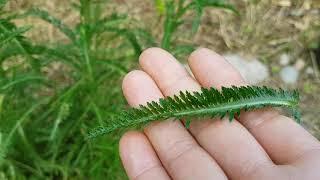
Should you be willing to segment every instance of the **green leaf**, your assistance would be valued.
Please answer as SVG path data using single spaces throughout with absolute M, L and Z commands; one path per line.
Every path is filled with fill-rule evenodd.
M 93 62 L 96 64 L 98 64 L 104 66 L 102 65 L 106 65 L 109 68 L 114 70 L 118 72 L 119 74 L 124 76 L 125 75 L 130 71 L 125 68 L 127 67 L 125 67 L 120 63 L 115 60 L 108 59 L 110 60 L 98 60 Z
M 201 6 L 208 7 L 212 7 L 226 9 L 231 11 L 237 14 L 239 14 L 239 13 L 234 6 L 228 3 L 224 0 L 196 0 L 198 1 L 203 5 Z
M 197 32 L 201 22 L 201 18 L 203 14 L 203 3 L 202 5 L 201 0 L 195 0 L 194 3 L 194 7 L 195 5 L 194 9 L 196 13 L 195 18 L 193 21 L 192 26 L 192 33 L 196 33 Z
M 7 43 L 16 38 L 20 38 L 17 36 L 20 36 L 31 28 L 30 26 L 26 26 L 26 27 L 17 28 L 7 32 L 0 32 L 0 47 L 5 45 Z
M 257 109 L 269 106 L 274 107 L 285 107 L 297 110 L 299 99 L 299 93 L 296 91 L 285 91 L 281 89 L 274 89 L 266 87 L 250 86 L 245 86 L 237 87 L 233 86 L 231 87 L 223 87 L 221 92 L 214 88 L 207 89 L 202 88 L 201 92 L 180 92 L 180 96 L 169 97 L 159 100 L 159 102 L 150 102 L 145 105 L 140 105 L 140 108 L 132 108 L 127 111 L 122 112 L 110 123 L 103 127 L 100 127 L 90 132 L 88 137 L 91 138 L 113 131 L 119 128 L 124 128 L 146 123 L 157 120 L 163 120 L 171 118 L 182 118 L 205 117 L 220 117 L 228 114 L 231 122 L 234 118 L 235 114 L 240 114 L 240 110 L 250 110 Z
M 42 64 L 40 65 L 45 65 L 52 61 L 62 61 L 66 64 L 70 65 L 75 68 L 76 68 L 80 69 L 78 52 L 74 52 L 76 51 L 74 47 L 72 46 L 60 44 L 52 45 L 52 48 L 47 45 L 34 45 L 27 41 L 28 40 L 20 39 L 20 43 L 22 47 L 23 46 L 25 51 L 21 51 L 16 43 L 10 43 L 3 47 L 2 49 L 2 53 L 0 53 L 0 63 L 7 59 L 11 57 L 22 55 L 23 57 L 25 54 L 25 52 L 28 52 L 29 56 L 34 57 L 32 56 L 38 57 L 36 58 L 42 61 L 38 61 Z
M 193 45 L 177 45 L 172 51 L 172 53 L 176 56 L 189 54 L 195 50 L 195 46 Z
M 128 29 L 118 28 L 113 28 L 109 27 L 111 28 L 107 28 L 104 30 L 111 32 L 113 32 L 119 35 L 124 37 L 129 41 L 132 46 L 134 50 L 136 55 L 140 55 L 142 51 L 142 48 L 134 32 Z
M 0 0 L 0 10 L 2 10 L 8 1 L 9 0 Z
M 70 113 L 70 104 L 66 103 L 64 103 L 60 106 L 59 110 L 58 115 L 54 123 L 54 126 L 50 134 L 50 140 L 53 141 L 55 139 L 56 135 L 58 132 L 58 128 L 62 121 L 68 117 Z
M 141 41 L 145 42 L 146 46 L 148 47 L 152 47 L 157 45 L 157 41 L 156 40 L 152 35 L 151 33 L 145 30 L 141 29 L 137 28 L 139 29 L 135 29 L 131 30 L 136 36 L 140 43 Z
M 164 24 L 164 31 L 162 39 L 161 46 L 163 49 L 167 49 L 167 51 L 170 47 L 171 41 L 171 39 L 175 30 L 178 25 L 177 24 L 177 20 L 175 16 L 175 9 L 174 2 L 172 1 L 170 1 L 166 3 L 166 18 Z
M 92 33 L 96 33 L 98 34 L 102 33 L 108 29 L 109 28 L 118 28 L 126 22 L 128 21 L 127 15 L 112 14 L 110 17 L 106 17 L 99 20 L 91 25 L 90 30 Z
M 193 2 L 187 7 L 193 9 L 194 9 L 196 14 L 192 24 L 192 33 L 196 33 L 201 23 L 201 18 L 203 14 L 203 11 L 205 7 L 210 7 L 226 9 L 238 14 L 238 12 L 233 5 L 232 5 L 228 3 L 224 0 L 193 0 Z
M 0 94 L 0 114 L 1 116 L 3 104 L 4 98 L 5 96 L 2 94 Z
M 13 43 L 8 43 L 11 45 L 11 49 L 10 50 L 6 49 L 2 49 L 2 52 L 0 53 L 0 57 L 4 56 L 2 55 L 4 54 L 19 53 L 25 56 L 35 71 L 39 72 L 40 70 L 39 62 L 34 58 L 31 56 L 28 50 L 31 45 L 31 43 L 27 41 L 25 37 L 23 36 L 14 36 L 12 39 Z M 11 31 L 16 29 L 16 27 L 13 23 L 6 21 L 0 20 L 0 32 L 5 33 L 10 33 L 13 32 Z M 0 58 L 0 63 L 5 59 Z
M 4 80 L 0 81 L 0 92 L 2 92 L 19 84 L 28 82 L 33 81 L 40 82 L 38 81 L 43 81 L 47 80 L 45 78 L 41 76 L 36 76 L 30 75 L 28 76 L 22 76 L 16 77 L 13 79 L 9 79 L 11 80 L 7 82 Z
M 1 131 L 0 133 L 0 164 L 1 166 L 4 158 L 5 158 L 7 151 L 7 144 L 4 143 L 5 141 L 3 137 L 3 135 Z
M 47 99 L 44 99 L 32 105 L 31 106 L 24 114 L 22 114 L 20 118 L 16 120 L 14 125 L 6 135 L 4 139 L 3 137 L 3 142 L 1 142 L 2 140 L 2 135 L 0 131 L 0 156 L 4 156 L 5 156 L 6 150 L 10 144 L 12 138 L 23 122 L 27 120 L 28 118 L 33 112 L 47 101 Z M 0 158 L 0 164 L 1 162 L 1 157 Z
M 185 126 L 188 130 L 190 128 L 191 120 L 189 117 L 187 120 L 186 118 Z
M 36 8 L 34 8 L 26 12 L 23 16 L 27 15 L 32 16 L 38 17 L 45 21 L 49 23 L 60 30 L 63 33 L 73 41 L 75 41 L 76 37 L 75 34 L 72 29 L 71 29 L 61 21 L 58 19 L 50 15 L 47 11 L 38 9 Z

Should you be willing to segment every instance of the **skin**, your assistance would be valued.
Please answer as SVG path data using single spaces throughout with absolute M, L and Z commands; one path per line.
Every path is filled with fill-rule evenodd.
M 126 132 L 120 141 L 120 153 L 123 164 L 129 178 L 133 180 L 165 180 L 169 179 L 180 180 L 198 179 L 205 180 L 243 179 L 247 180 L 254 179 L 264 180 L 271 179 L 294 180 L 309 180 L 320 179 L 320 143 L 302 127 L 289 118 L 281 115 L 273 109 L 263 109 L 258 111 L 245 112 L 235 121 L 231 123 L 227 120 L 209 119 L 201 121 L 192 121 L 189 129 L 184 128 L 183 121 L 166 121 L 150 123 L 142 132 L 134 131 Z M 204 48 L 198 49 L 190 55 L 188 62 L 194 77 L 190 75 L 180 63 L 169 53 L 159 48 L 151 48 L 144 51 L 138 59 L 142 70 L 135 70 L 127 74 L 123 81 L 123 92 L 130 106 L 137 106 L 149 101 L 176 94 L 181 90 L 199 90 L 201 86 L 206 87 L 216 87 L 236 85 L 240 86 L 246 84 L 239 72 L 222 57 L 214 52 Z

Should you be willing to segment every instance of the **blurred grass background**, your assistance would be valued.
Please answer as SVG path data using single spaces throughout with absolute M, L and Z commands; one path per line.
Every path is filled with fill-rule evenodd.
M 257 58 L 269 69 L 270 75 L 261 84 L 280 87 L 299 89 L 302 95 L 301 108 L 305 127 L 318 138 L 320 138 L 319 102 L 320 96 L 319 60 L 316 53 L 320 42 L 320 1 L 304 0 L 230 0 L 228 4 L 218 4 L 224 1 L 197 1 L 190 10 L 181 11 L 179 1 L 187 4 L 192 1 L 179 0 L 174 2 L 157 0 L 153 1 L 137 0 L 73 0 L 69 1 L 57 0 L 50 1 L 36 0 L 9 0 L 0 14 L 0 64 L 0 179 L 126 179 L 118 154 L 118 141 L 122 131 L 88 142 L 84 140 L 89 129 L 105 122 L 116 112 L 126 106 L 121 90 L 121 80 L 128 71 L 138 67 L 138 56 L 143 49 L 153 46 L 161 46 L 173 53 L 184 63 L 189 53 L 198 46 L 208 47 L 222 54 L 236 54 L 248 59 Z M 283 67 L 282 56 L 289 56 L 287 65 L 299 66 L 299 77 L 296 83 L 288 85 L 281 80 L 279 73 Z M 15 29 L 14 25 L 23 29 Z

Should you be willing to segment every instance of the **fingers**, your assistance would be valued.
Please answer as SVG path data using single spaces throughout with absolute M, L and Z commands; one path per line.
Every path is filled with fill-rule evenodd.
M 272 160 L 278 164 L 286 164 L 295 161 L 297 158 L 302 156 L 315 149 L 319 149 L 319 145 L 318 141 L 299 125 L 289 118 L 279 115 L 276 111 L 268 109 L 242 113 L 239 120 L 253 135 L 268 153 Z M 235 85 L 244 85 L 245 83 L 238 72 L 227 62 L 222 57 L 207 49 L 200 49 L 191 54 L 189 60 L 190 68 L 198 81 L 205 87 L 209 87 L 213 86 L 217 87 Z
M 226 177 L 221 169 L 215 162 L 197 143 L 179 121 L 165 121 L 163 122 L 158 122 L 152 123 L 145 128 L 145 133 L 147 136 L 153 147 L 167 171 L 173 179 L 226 179 Z M 140 104 L 144 104 L 149 101 L 153 100 L 157 100 L 163 96 L 155 83 L 147 74 L 142 71 L 133 71 L 126 76 L 123 82 L 123 91 L 126 98 L 131 106 L 136 106 Z
M 121 138 L 120 145 L 120 155 L 127 174 L 130 179 L 139 180 L 147 180 L 151 179 L 156 180 L 167 180 L 171 179 L 163 167 L 146 136 L 142 133 L 138 132 L 128 132 Z
M 273 164 L 264 150 L 251 135 L 239 122 L 235 121 L 231 123 L 227 121 L 218 121 L 211 120 L 207 121 L 193 121 L 190 128 L 191 132 L 203 148 L 207 150 L 214 158 L 224 170 L 231 179 L 245 179 L 249 178 L 254 174 L 253 172 L 257 173 L 263 169 L 272 168 Z M 169 96 L 177 93 L 182 90 L 196 91 L 200 89 L 199 85 L 187 72 L 180 63 L 179 63 L 167 52 L 158 48 L 152 48 L 145 51 L 140 58 L 140 62 L 142 69 L 152 77 L 165 96 Z

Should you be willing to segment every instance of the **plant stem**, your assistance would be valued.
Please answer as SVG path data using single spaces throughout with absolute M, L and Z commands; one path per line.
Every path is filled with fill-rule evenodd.
M 89 53 L 89 46 L 86 40 L 84 40 L 82 46 L 81 45 L 83 53 L 86 65 L 89 78 L 90 81 L 93 81 L 93 73 L 91 65 L 91 61 Z M 84 32 L 85 34 L 87 33 L 85 32 Z M 85 35 L 84 35 L 85 37 L 87 36 Z
M 80 13 L 81 17 L 80 38 L 80 46 L 82 53 L 83 51 L 83 56 L 86 66 L 87 71 L 89 78 L 88 78 L 90 82 L 93 82 L 93 73 L 91 63 L 90 53 L 91 41 L 92 36 L 89 35 L 88 29 L 88 25 L 90 25 L 91 19 L 91 4 L 90 0 L 82 0 L 80 1 L 81 5 L 81 9 Z
M 170 2 L 168 2 L 166 10 L 166 18 L 164 24 L 164 34 L 162 39 L 161 46 L 162 48 L 168 50 L 170 49 L 171 39 L 172 35 L 175 30 L 175 23 L 176 19 L 175 14 L 174 3 Z
M 184 7 L 184 2 L 186 1 L 180 0 L 179 0 L 177 9 L 175 6 L 175 3 L 173 2 L 168 2 L 166 5 L 166 17 L 164 25 L 164 33 L 163 38 L 161 43 L 161 47 L 165 49 L 170 50 L 171 40 L 173 34 L 178 28 L 180 24 L 180 20 L 182 17 L 190 7 L 193 4 L 191 3 L 190 3 Z

